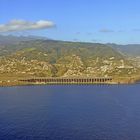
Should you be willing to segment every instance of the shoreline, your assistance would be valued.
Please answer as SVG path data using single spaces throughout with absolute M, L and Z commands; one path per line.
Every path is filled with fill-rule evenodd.
M 93 82 L 89 81 L 83 81 L 85 82 L 77 81 L 72 81 L 68 82 L 62 81 L 64 82 L 60 81 L 56 81 L 58 82 L 54 81 L 49 82 L 33 81 L 34 82 L 30 81 L 31 79 L 32 80 L 32 78 L 22 77 L 16 78 L 10 77 L 8 77 L 4 79 L 1 78 L 0 83 L 0 87 L 5 87 L 22 86 L 31 86 L 46 85 L 46 86 L 49 85 L 127 85 L 125 84 L 129 85 L 138 83 L 140 80 L 140 78 L 136 77 L 132 77 L 130 78 L 122 77 L 124 78 L 120 77 L 117 78 L 115 77 L 111 79 L 113 80 L 109 81 L 104 81 L 106 82 L 98 81 Z M 27 78 L 28 80 L 20 80 L 22 79 L 26 79 Z M 61 79 L 60 77 L 58 78 L 59 77 L 55 78 Z M 38 77 L 34 78 L 33 79 L 34 80 L 35 79 Z M 41 77 L 44 78 L 46 77 Z M 70 77 L 69 79 L 71 79 Z
M 10 83 L 0 84 L 0 87 L 10 87 L 25 86 L 46 86 L 55 85 L 53 86 L 58 85 L 58 86 L 62 85 L 66 86 L 71 85 L 84 86 L 85 85 L 89 86 L 87 85 L 94 85 L 92 86 L 97 85 L 131 85 L 139 83 L 137 82 L 128 83 L 126 82 L 122 82 L 116 83 L 118 82 L 114 82 L 110 83 L 83 83 L 81 84 L 79 83 L 80 84 L 74 83 L 69 84 L 65 83 L 61 84 L 63 83 L 51 83 L 47 84 L 46 82 L 46 84 L 42 83 L 33 83 L 35 84 L 29 83 L 16 84 Z

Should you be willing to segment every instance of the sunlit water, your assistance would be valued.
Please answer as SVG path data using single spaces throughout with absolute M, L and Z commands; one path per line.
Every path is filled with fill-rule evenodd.
M 94 86 L 33 86 L 11 87 L 6 87 L 0 88 L 0 140 L 140 140 L 140 84 L 136 84 L 132 85 Z

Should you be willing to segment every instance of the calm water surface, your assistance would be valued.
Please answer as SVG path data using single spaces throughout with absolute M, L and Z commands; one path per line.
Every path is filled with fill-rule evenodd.
M 140 84 L 132 85 L 96 86 L 33 86 L 11 87 L 6 87 L 0 88 L 0 140 L 140 140 Z

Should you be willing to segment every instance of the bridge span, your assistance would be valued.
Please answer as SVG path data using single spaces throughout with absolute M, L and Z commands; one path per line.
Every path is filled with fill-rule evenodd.
M 81 78 L 74 77 L 76 78 L 71 78 L 61 77 L 57 78 L 52 77 L 50 78 L 32 78 L 20 79 L 19 81 L 21 82 L 33 84 L 49 84 L 47 85 L 52 84 L 108 84 L 113 82 L 113 78 L 111 77 L 95 77 L 91 78 L 87 77 Z

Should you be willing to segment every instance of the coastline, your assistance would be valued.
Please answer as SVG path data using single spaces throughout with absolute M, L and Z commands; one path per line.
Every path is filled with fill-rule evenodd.
M 21 86 L 32 86 L 43 85 L 47 85 L 45 86 L 50 85 L 119 85 L 134 84 L 138 83 L 139 79 L 140 78 L 112 78 L 114 79 L 110 82 L 103 82 L 89 83 L 90 82 L 82 83 L 75 83 L 77 82 L 73 83 L 75 82 L 69 83 L 64 83 L 66 82 L 61 83 L 57 82 L 59 83 L 52 83 L 36 82 L 32 83 L 34 82 L 29 83 L 31 82 L 25 82 L 21 81 L 18 79 L 13 79 L 7 78 L 9 79 L 1 80 L 0 83 L 0 87 L 6 87 Z

